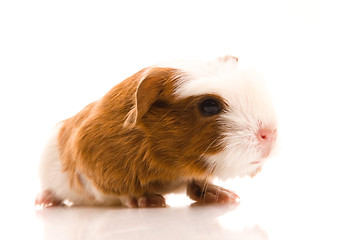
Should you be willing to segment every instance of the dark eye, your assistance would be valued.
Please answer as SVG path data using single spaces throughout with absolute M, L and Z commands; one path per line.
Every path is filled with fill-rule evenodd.
M 217 114 L 221 111 L 221 107 L 218 101 L 214 99 L 206 99 L 202 101 L 201 101 L 199 105 L 200 111 L 204 116 L 212 116 Z

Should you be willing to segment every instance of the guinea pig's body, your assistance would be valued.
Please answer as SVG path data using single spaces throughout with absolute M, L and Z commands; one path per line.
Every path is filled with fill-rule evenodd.
M 187 188 L 188 195 L 196 201 L 209 202 L 233 202 L 237 200 L 237 195 L 225 189 L 213 185 L 209 182 L 213 177 L 226 178 L 256 174 L 272 150 L 276 137 L 276 118 L 270 101 L 262 84 L 253 73 L 239 69 L 237 65 L 237 59 L 233 57 L 226 57 L 208 62 L 180 62 L 164 66 L 160 65 L 144 69 L 118 84 L 99 100 L 90 104 L 76 115 L 58 124 L 46 147 L 40 166 L 40 177 L 42 190 L 35 203 L 46 206 L 58 205 L 67 200 L 77 205 L 104 205 L 121 204 L 132 207 L 165 206 L 164 194 Z

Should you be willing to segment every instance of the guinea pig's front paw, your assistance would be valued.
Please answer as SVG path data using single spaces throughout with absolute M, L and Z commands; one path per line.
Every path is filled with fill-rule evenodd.
M 166 204 L 165 199 L 162 195 L 158 194 L 151 194 L 141 197 L 137 198 L 131 197 L 126 197 L 122 199 L 121 199 L 124 205 L 130 208 L 138 208 L 157 207 L 166 207 Z
M 200 203 L 216 203 L 220 204 L 229 203 L 238 203 L 239 201 L 239 196 L 231 191 L 212 184 L 205 182 L 199 181 L 193 180 L 195 181 L 190 182 L 187 187 L 187 194 L 191 199 L 196 201 Z

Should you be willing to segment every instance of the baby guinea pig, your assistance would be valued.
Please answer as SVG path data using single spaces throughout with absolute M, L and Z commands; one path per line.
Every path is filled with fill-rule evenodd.
M 237 57 L 226 56 L 207 62 L 176 62 L 148 67 L 126 79 L 114 87 L 100 99 L 90 104 L 74 116 L 59 123 L 47 144 L 40 165 L 41 191 L 37 197 L 36 204 L 46 207 L 60 205 L 67 201 L 71 202 L 75 205 L 109 205 L 122 204 L 129 207 L 158 207 L 165 206 L 164 194 L 186 189 L 188 196 L 195 201 L 206 203 L 237 203 L 238 197 L 235 193 L 210 183 L 214 177 L 224 179 L 248 175 L 252 176 L 259 172 L 265 160 L 271 153 L 276 141 L 277 133 L 277 122 L 271 100 L 262 82 L 254 72 L 239 68 Z

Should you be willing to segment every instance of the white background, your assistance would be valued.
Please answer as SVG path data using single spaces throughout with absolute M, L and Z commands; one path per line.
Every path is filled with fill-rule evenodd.
M 65 227 L 70 215 L 62 215 L 62 211 L 79 216 L 82 228 L 90 228 L 86 216 L 101 214 L 111 210 L 87 209 L 77 215 L 82 209 L 67 209 L 34 213 L 33 200 L 38 189 L 37 174 L 37 162 L 46 138 L 55 123 L 74 114 L 87 104 L 99 98 L 114 85 L 142 68 L 165 60 L 184 59 L 209 59 L 227 54 L 238 56 L 241 64 L 258 68 L 263 73 L 273 97 L 279 118 L 280 149 L 278 155 L 267 162 L 262 173 L 254 179 L 235 180 L 225 183 L 242 197 L 240 206 L 223 214 L 218 213 L 219 208 L 208 208 L 219 215 L 211 223 L 192 213 L 186 205 L 175 210 L 182 200 L 173 200 L 174 207 L 165 211 L 179 215 L 177 226 L 183 225 L 181 214 L 189 214 L 185 221 L 204 222 L 209 231 L 200 234 L 219 234 L 217 239 L 229 230 L 235 238 L 247 236 L 251 239 L 361 239 L 361 199 L 360 195 L 361 171 L 361 107 L 360 85 L 361 79 L 361 8 L 358 1 L 287 0 L 267 1 L 41 1 L 4 1 L 0 1 L 0 102 L 1 106 L 0 131 L 1 165 L 0 169 L 1 199 L 0 215 L 3 220 L 0 239 L 38 238 L 62 239 L 60 232 L 66 232 L 75 238 L 72 231 L 80 231 Z M 169 216 L 162 209 L 157 212 L 142 212 L 142 221 L 147 222 L 147 216 Z M 139 219 L 128 221 L 135 212 L 119 211 L 116 216 L 126 213 L 129 218 L 121 219 L 134 227 Z M 106 239 L 108 229 L 103 229 L 87 239 Z M 195 239 L 206 239 L 188 229 L 183 230 Z M 49 228 L 49 216 L 59 220 Z M 143 230 L 131 232 L 133 237 Z M 174 239 L 170 232 L 163 235 Z M 219 228 L 212 226 L 216 221 Z

